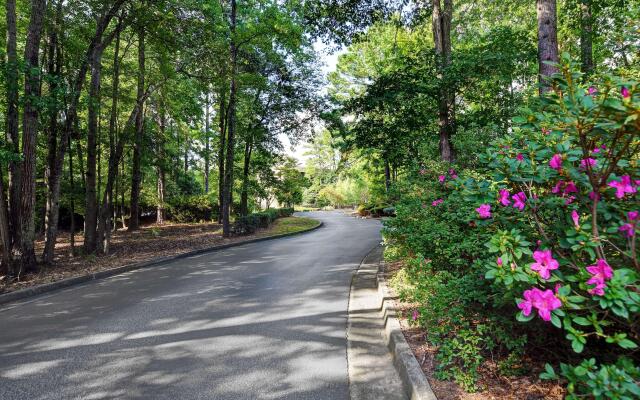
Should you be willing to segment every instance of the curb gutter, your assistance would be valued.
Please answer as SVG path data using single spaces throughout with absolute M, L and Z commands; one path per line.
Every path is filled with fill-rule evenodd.
M 0 306 L 8 303 L 65 288 L 94 280 L 102 279 L 127 272 L 148 267 L 156 266 L 167 262 L 202 254 L 222 250 L 229 248 L 275 239 L 293 236 L 313 231 L 322 227 L 324 222 L 320 221 L 318 225 L 306 230 L 258 238 L 232 243 L 214 246 L 203 249 L 196 250 L 174 255 L 126 265 L 75 277 L 63 279 L 55 282 L 35 286 L 3 294 L 0 295 Z

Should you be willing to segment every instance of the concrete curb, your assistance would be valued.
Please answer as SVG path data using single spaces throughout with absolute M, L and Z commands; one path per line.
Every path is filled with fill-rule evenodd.
M 0 305 L 1 305 L 46 293 L 87 282 L 94 280 L 102 279 L 127 272 L 135 270 L 158 265 L 164 263 L 210 252 L 213 252 L 243 245 L 281 238 L 293 236 L 313 231 L 320 228 L 324 225 L 320 220 L 318 225 L 302 231 L 294 232 L 271 236 L 264 237 L 226 244 L 214 246 L 208 248 L 182 253 L 177 255 L 158 258 L 147 261 L 130 264 L 84 275 L 65 279 L 47 284 L 40 285 L 11 292 L 0 295 Z
M 411 400 L 438 400 L 430 385 L 403 334 L 398 320 L 393 300 L 393 295 L 391 295 L 384 277 L 380 268 L 377 275 L 378 287 L 378 295 L 382 304 L 381 312 L 385 320 L 384 336 L 387 343 L 387 346 L 393 357 L 394 365 L 400 376 L 405 392 Z M 384 265 L 381 259 L 379 266 Z

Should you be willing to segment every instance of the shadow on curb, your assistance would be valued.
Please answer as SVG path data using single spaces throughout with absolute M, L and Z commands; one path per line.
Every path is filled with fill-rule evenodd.
M 258 242 L 288 237 L 297 235 L 313 231 L 322 227 L 324 222 L 318 220 L 319 224 L 311 228 L 299 231 L 241 241 L 227 244 L 219 245 L 166 257 L 158 258 L 147 261 L 126 265 L 71 278 L 64 279 L 54 282 L 35 286 L 3 294 L 0 295 L 0 306 L 5 304 L 51 292 L 61 289 L 91 281 L 106 278 L 127 272 L 135 270 L 159 265 L 167 262 L 202 254 Z
M 393 300 L 381 270 L 382 260 L 382 246 L 377 246 L 365 257 L 352 279 L 349 307 L 349 317 L 347 330 L 350 389 L 351 399 L 387 399 L 438 400 L 407 342 L 401 330 Z

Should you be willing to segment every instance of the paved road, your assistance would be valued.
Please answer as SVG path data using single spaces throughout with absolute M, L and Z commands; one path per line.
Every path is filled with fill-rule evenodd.
M 348 387 L 345 334 L 349 286 L 352 272 L 370 249 L 379 241 L 380 222 L 352 218 L 337 212 L 310 213 L 325 223 L 323 228 L 303 235 L 251 244 L 171 262 L 161 266 L 135 271 L 7 306 L 0 311 L 0 399 L 121 399 L 125 398 L 168 399 L 348 399 Z

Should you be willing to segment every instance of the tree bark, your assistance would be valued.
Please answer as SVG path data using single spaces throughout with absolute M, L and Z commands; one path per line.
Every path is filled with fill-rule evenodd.
M 156 214 L 156 224 L 163 224 L 165 219 L 165 170 L 164 166 L 165 158 L 164 143 L 166 123 L 166 118 L 164 105 L 162 105 L 159 114 L 159 119 L 158 123 L 159 127 L 159 136 L 157 142 L 157 151 L 156 149 L 157 157 L 157 192 L 158 200 Z
M 220 137 L 218 153 L 218 223 L 222 223 L 222 206 L 224 202 L 223 193 L 224 184 L 225 162 L 224 160 L 225 156 L 226 134 L 226 115 L 227 106 L 225 100 L 225 87 L 221 91 L 219 110 L 219 121 Z
M 443 8 L 440 0 L 434 0 L 433 5 L 432 24 L 433 36 L 437 58 L 437 68 L 440 85 L 438 105 L 439 148 L 442 161 L 448 162 L 455 162 L 455 153 L 451 142 L 451 138 L 455 133 L 456 128 L 455 123 L 455 92 L 445 80 L 445 75 L 446 69 L 451 65 L 451 38 L 450 34 L 453 9 L 453 0 L 443 0 Z
M 19 141 L 19 110 L 18 106 L 19 98 L 19 85 L 18 76 L 17 53 L 16 0 L 6 0 L 6 12 L 7 34 L 6 94 L 7 110 L 6 124 L 7 140 L 9 149 L 16 155 L 20 154 Z M 19 237 L 20 205 L 20 186 L 21 165 L 18 160 L 13 160 L 9 162 L 8 172 L 9 196 L 8 201 L 10 245 L 9 250 L 18 243 Z
M 580 40 L 581 56 L 581 69 L 587 78 L 593 73 L 594 67 L 592 44 L 593 40 L 593 24 L 592 15 L 591 0 L 583 0 L 579 3 L 580 9 L 581 36 Z
M 0 271 L 3 271 L 6 276 L 13 276 L 13 269 L 11 255 L 11 241 L 9 229 L 9 222 L 7 200 L 5 197 L 5 191 L 3 169 L 0 164 L 0 237 L 2 249 L 2 267 Z
M 40 95 L 40 86 L 39 49 L 43 29 L 46 4 L 46 0 L 32 0 L 30 19 L 25 47 L 25 60 L 26 68 L 25 77 L 22 149 L 23 156 L 20 198 L 20 242 L 19 251 L 20 269 L 19 273 L 35 271 L 37 267 L 34 247 L 35 231 L 35 223 L 34 218 L 36 179 L 35 181 L 36 165 L 36 154 L 39 108 L 37 102 Z
M 204 170 L 204 184 L 205 194 L 209 194 L 209 183 L 210 161 L 210 139 L 209 130 L 210 126 L 209 115 L 210 108 L 209 99 L 209 93 L 207 93 L 206 98 L 205 123 L 205 142 L 204 159 L 205 163 Z
M 557 22 L 556 17 L 556 0 L 537 0 L 538 47 L 539 77 L 539 94 L 542 95 L 552 89 L 547 78 L 558 71 L 557 67 L 548 64 L 548 62 L 558 62 Z
M 249 182 L 250 162 L 252 153 L 253 145 L 253 135 L 250 135 L 245 144 L 244 158 L 243 173 L 243 178 L 241 195 L 240 204 L 240 215 L 245 216 L 248 214 L 248 192 Z
M 76 229 L 75 224 L 75 202 L 74 198 L 73 193 L 71 193 L 70 202 L 70 240 L 71 256 L 75 255 L 75 233 Z M 68 148 L 69 175 L 69 179 L 70 187 L 74 189 L 74 176 L 73 159 L 73 155 L 71 147 L 71 140 L 72 139 L 68 138 Z M 50 256 L 53 257 L 53 251 Z
M 58 86 L 56 79 L 50 80 L 50 95 L 54 97 L 54 103 L 49 112 L 49 127 L 47 141 L 47 160 L 45 168 L 46 195 L 45 210 L 45 248 L 43 252 L 43 262 L 50 265 L 53 261 L 53 255 L 55 247 L 55 240 L 50 240 L 52 221 L 49 220 L 53 208 L 59 207 L 59 204 L 54 204 L 53 201 L 55 197 L 53 192 L 51 182 L 56 178 L 52 176 L 55 172 L 55 160 L 57 152 L 58 136 L 58 124 L 57 119 L 59 110 L 56 93 Z M 55 21 L 50 30 L 48 70 L 49 75 L 58 78 L 62 72 L 62 61 L 61 47 L 58 42 L 58 36 L 62 18 L 62 1 L 59 1 L 56 8 Z
M 133 156 L 131 189 L 130 208 L 130 217 L 128 230 L 133 231 L 139 229 L 139 201 L 141 178 L 141 156 L 143 136 L 143 128 L 144 113 L 142 110 L 136 115 L 135 128 L 136 130 Z M 144 27 L 140 26 L 138 34 L 138 70 L 137 93 L 138 100 L 144 96 L 145 62 L 145 34 Z
M 236 77 L 238 68 L 237 61 L 236 30 L 236 0 L 231 0 L 230 29 L 231 74 L 228 119 L 228 130 L 226 155 L 223 193 L 222 214 L 223 236 L 230 237 L 230 214 L 232 198 L 233 178 L 234 152 L 236 123 L 236 96 L 237 88 Z
M 387 157 L 385 156 L 384 160 L 385 166 L 384 165 L 385 185 L 385 192 L 388 194 L 390 190 L 391 179 L 390 166 L 389 162 Z

